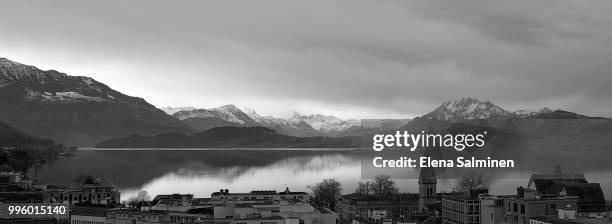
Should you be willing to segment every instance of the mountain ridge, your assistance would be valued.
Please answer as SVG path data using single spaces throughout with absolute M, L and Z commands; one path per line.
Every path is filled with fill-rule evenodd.
M 72 76 L 53 70 L 44 71 L 32 66 L 26 65 L 3 58 L 0 61 L 0 119 L 14 127 L 37 136 L 48 138 L 71 145 L 88 146 L 105 139 L 131 134 L 152 134 L 170 131 L 191 132 L 191 129 L 176 119 L 166 114 L 141 98 L 129 96 L 119 92 L 89 77 L 81 76 Z
M 111 139 L 99 143 L 94 147 L 103 148 L 150 148 L 154 147 L 171 148 L 208 148 L 212 147 L 219 148 L 357 148 L 361 146 L 361 140 L 358 138 L 351 138 L 347 137 L 341 138 L 319 137 L 299 137 L 280 134 L 269 128 L 259 126 L 255 127 L 237 127 L 227 126 L 225 127 L 216 127 L 190 135 L 179 133 L 164 133 L 152 136 L 147 136 L 133 135 L 119 138 Z
M 600 118 L 598 117 L 591 117 L 559 109 L 553 110 L 546 107 L 535 110 L 520 109 L 515 111 L 506 110 L 499 106 L 489 101 L 482 101 L 478 99 L 469 97 L 464 97 L 458 99 L 446 101 L 431 111 L 417 118 L 421 119 L 453 121 L 486 119 L 503 118 L 507 119 L 516 118 L 546 118 L 550 119 L 554 118 L 559 119 L 564 118 L 568 119 L 585 118 Z

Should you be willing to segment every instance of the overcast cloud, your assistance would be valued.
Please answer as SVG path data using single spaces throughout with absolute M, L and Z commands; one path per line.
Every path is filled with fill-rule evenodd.
M 212 107 L 230 103 L 250 107 L 265 115 L 286 115 L 292 112 L 333 114 L 345 118 L 384 117 L 409 117 L 425 113 L 445 101 L 465 96 L 491 101 L 509 110 L 546 107 L 559 108 L 589 115 L 612 117 L 612 26 L 612 1 L 549 0 L 545 1 L 448 0 L 396 1 L 387 0 L 316 1 L 268 0 L 246 1 L 69 1 L 4 1 L 0 11 L 0 56 L 45 69 L 55 69 L 69 74 L 90 76 L 126 94 L 142 97 L 156 106 L 183 106 Z

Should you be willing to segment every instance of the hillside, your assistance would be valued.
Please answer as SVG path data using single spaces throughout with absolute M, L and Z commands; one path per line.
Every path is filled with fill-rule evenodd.
M 176 119 L 166 114 L 141 98 L 128 96 L 110 88 L 106 85 L 88 77 L 78 76 L 72 76 L 52 70 L 44 71 L 37 68 L 0 58 L 0 119 L 10 125 L 33 135 L 52 139 L 70 145 L 88 146 L 105 139 L 134 134 L 154 134 L 172 131 L 187 132 L 191 129 Z
M 28 134 L 22 131 L 12 127 L 0 121 L 0 147 L 7 148 L 25 148 L 30 147 L 34 148 L 47 147 L 61 147 L 53 141 L 49 139 L 42 139 Z
M 165 133 L 152 136 L 146 136 L 134 135 L 126 137 L 112 139 L 98 143 L 95 147 L 104 148 L 356 148 L 361 146 L 360 140 L 356 138 L 303 137 L 287 136 L 265 127 L 217 127 L 202 132 L 190 135 L 179 133 Z

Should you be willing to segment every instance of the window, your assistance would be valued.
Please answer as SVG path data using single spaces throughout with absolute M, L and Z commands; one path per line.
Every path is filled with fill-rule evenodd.
M 525 204 L 521 204 L 520 210 L 521 208 L 521 214 L 525 214 Z
M 513 210 L 514 212 L 518 212 L 518 204 L 517 203 L 513 203 Z

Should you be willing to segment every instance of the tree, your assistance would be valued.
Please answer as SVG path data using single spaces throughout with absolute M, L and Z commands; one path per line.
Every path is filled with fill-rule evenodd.
M 94 184 L 96 182 L 93 176 L 89 174 L 81 174 L 77 176 L 74 181 L 75 183 L 88 184 Z
M 356 190 L 355 193 L 361 195 L 369 195 L 372 190 L 371 187 L 371 183 L 369 182 L 359 182 Z
M 137 196 L 129 198 L 127 201 L 129 206 L 134 208 L 138 208 L 142 207 L 145 202 L 150 202 L 151 198 L 147 191 L 140 191 Z
M 312 193 L 311 203 L 312 203 L 316 206 L 328 208 L 333 211 L 336 211 L 336 206 L 338 198 L 340 197 L 342 192 L 341 183 L 333 179 L 326 179 L 321 182 L 317 183 L 314 186 L 310 186 Z
M 372 192 L 377 195 L 389 195 L 393 194 L 398 193 L 398 190 L 395 185 L 394 181 L 392 181 L 389 175 L 379 175 L 375 177 L 374 181 L 370 184 Z
M 8 154 L 4 152 L 1 152 L 0 159 L 0 165 L 7 164 L 8 164 L 9 160 Z
M 455 191 L 459 191 L 460 192 L 475 188 L 485 188 L 489 186 L 489 180 L 487 176 L 481 172 L 476 171 L 475 169 L 464 174 L 459 180 L 457 184 L 454 188 Z

